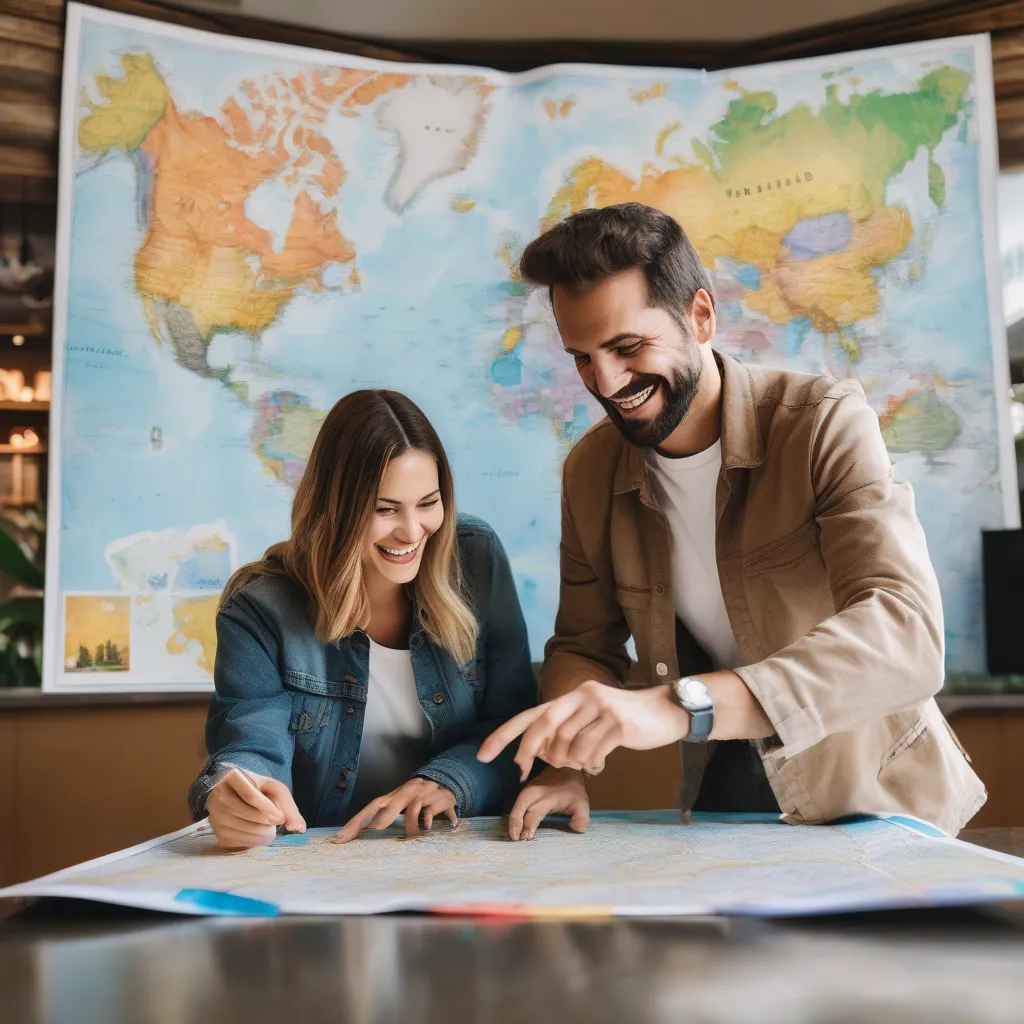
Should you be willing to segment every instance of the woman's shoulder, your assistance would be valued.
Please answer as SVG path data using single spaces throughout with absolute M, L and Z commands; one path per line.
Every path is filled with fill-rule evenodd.
M 456 523 L 456 531 L 460 544 L 464 542 L 471 543 L 475 540 L 485 540 L 488 544 L 492 543 L 497 539 L 497 535 L 491 526 L 481 518 L 465 513 L 460 512 L 457 516 Z
M 307 602 L 302 587 L 286 574 L 269 573 L 256 576 L 234 590 L 221 606 L 220 613 L 231 613 L 258 618 L 268 625 L 275 625 L 279 630 L 308 629 Z

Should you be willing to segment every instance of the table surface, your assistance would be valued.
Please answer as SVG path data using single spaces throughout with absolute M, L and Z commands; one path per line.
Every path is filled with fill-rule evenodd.
M 30 1024 L 242 1022 L 325 1019 L 373 1024 L 392 1022 L 563 1022 L 722 1021 L 851 1024 L 862 1021 L 1018 1022 L 1023 1018 L 1024 908 L 862 914 L 782 921 L 714 918 L 510 922 L 408 915 L 262 920 L 179 918 L 74 902 L 41 901 L 0 919 L 0 1020 Z M 1024 829 L 985 829 L 961 837 L 1005 852 L 1024 853 Z

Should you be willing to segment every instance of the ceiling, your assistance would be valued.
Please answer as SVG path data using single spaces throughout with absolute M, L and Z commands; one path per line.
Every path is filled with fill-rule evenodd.
M 368 0 L 177 0 L 197 9 L 226 11 L 313 27 L 329 32 L 383 40 L 561 40 L 695 42 L 741 41 L 780 34 L 912 4 L 880 0 L 665 0 Z

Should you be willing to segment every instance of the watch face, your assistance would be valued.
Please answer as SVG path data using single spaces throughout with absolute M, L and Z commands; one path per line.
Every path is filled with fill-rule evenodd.
M 679 688 L 679 693 L 682 703 L 687 706 L 696 707 L 704 707 L 712 705 L 710 694 L 704 682 L 695 678 L 690 678 L 683 681 Z

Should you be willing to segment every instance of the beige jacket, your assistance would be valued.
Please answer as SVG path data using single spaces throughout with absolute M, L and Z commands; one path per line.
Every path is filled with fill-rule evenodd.
M 932 697 L 944 683 L 944 640 L 940 595 L 909 485 L 895 480 L 877 420 L 857 383 L 741 364 L 718 354 L 723 373 L 722 466 L 717 492 L 717 560 L 724 599 L 743 664 L 735 667 L 775 726 L 776 737 L 756 743 L 770 783 L 787 821 L 815 824 L 855 813 L 915 814 L 954 835 L 981 807 L 987 794 Z M 707 657 L 675 617 L 668 528 L 653 493 L 643 452 L 627 444 L 612 423 L 604 419 L 578 443 L 566 460 L 563 477 L 560 605 L 554 635 L 547 645 L 541 688 L 548 698 L 589 677 L 626 686 L 651 686 L 710 668 Z M 695 802 L 710 745 L 683 743 L 683 808 Z M 632 633 L 639 663 L 632 666 L 624 644 Z

